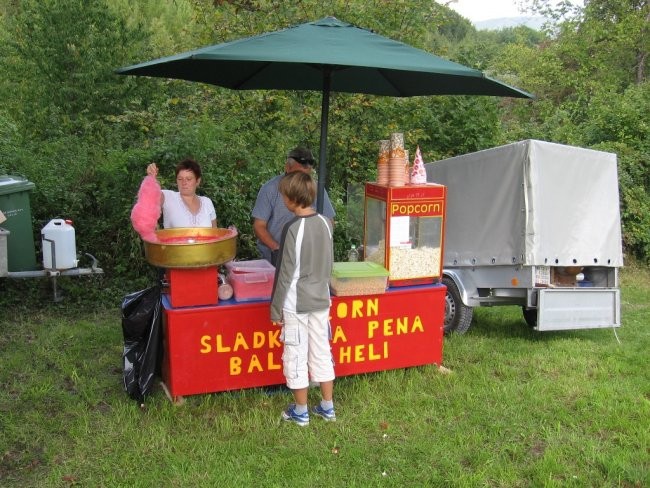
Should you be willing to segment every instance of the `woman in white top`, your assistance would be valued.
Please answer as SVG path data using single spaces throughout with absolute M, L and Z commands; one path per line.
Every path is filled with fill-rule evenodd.
M 212 202 L 208 197 L 196 195 L 196 190 L 200 186 L 202 173 L 200 166 L 197 162 L 191 159 L 185 159 L 178 163 L 175 170 L 178 192 L 169 190 L 162 190 L 162 204 L 163 228 L 192 227 L 217 227 L 217 216 Z M 157 178 L 158 170 L 156 163 L 150 163 L 147 168 L 147 175 Z

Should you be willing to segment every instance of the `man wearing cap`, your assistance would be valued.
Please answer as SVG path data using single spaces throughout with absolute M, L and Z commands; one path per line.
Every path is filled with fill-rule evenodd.
M 285 205 L 278 188 L 279 182 L 283 175 L 279 175 L 266 182 L 260 189 L 252 212 L 253 222 L 253 229 L 257 238 L 257 247 L 263 258 L 275 265 L 275 259 L 280 246 L 281 234 L 285 224 L 296 216 Z M 301 171 L 308 174 L 313 173 L 314 159 L 310 150 L 304 147 L 299 146 L 289 152 L 285 164 L 285 174 L 297 171 Z M 324 195 L 323 210 L 322 214 L 333 222 L 335 213 L 326 191 Z M 316 201 L 313 206 L 316 208 Z

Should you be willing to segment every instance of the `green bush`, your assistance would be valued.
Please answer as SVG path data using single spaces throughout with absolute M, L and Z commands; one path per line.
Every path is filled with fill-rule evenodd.
M 0 172 L 24 175 L 37 186 L 31 194 L 34 237 L 40 243 L 40 229 L 54 217 L 73 219 L 79 252 L 96 255 L 104 272 L 106 295 L 119 296 L 119 290 L 152 280 L 152 267 L 145 262 L 141 241 L 130 225 L 130 213 L 148 161 L 159 163 L 163 187 L 174 188 L 173 167 L 181 158 L 194 157 L 205 168 L 201 192 L 214 200 L 220 226 L 235 225 L 240 232 L 238 258 L 257 258 L 250 216 L 257 192 L 266 180 L 282 171 L 286 151 L 298 144 L 310 145 L 318 157 L 321 117 L 321 93 L 314 92 L 254 91 L 239 92 L 198 83 L 115 75 L 115 68 L 179 51 L 298 23 L 305 17 L 319 18 L 324 6 L 314 1 L 282 5 L 282 16 L 266 14 L 278 5 L 255 1 L 242 10 L 231 2 L 143 2 L 134 7 L 117 0 L 28 0 L 2 10 L 0 37 L 0 94 L 5 104 L 0 112 Z M 555 40 L 523 30 L 496 36 L 473 31 L 466 22 L 435 4 L 413 0 L 386 9 L 381 5 L 336 1 L 330 5 L 347 20 L 381 30 L 383 34 L 479 67 L 536 92 L 540 97 L 533 102 L 487 97 L 437 97 L 395 98 L 336 93 L 331 97 L 327 151 L 328 176 L 325 183 L 337 213 L 334 237 L 336 259 L 343 260 L 351 244 L 362 244 L 363 215 L 357 189 L 376 178 L 377 140 L 388 138 L 391 132 L 404 132 L 408 149 L 420 147 L 426 162 L 529 137 L 617 152 L 624 242 L 626 253 L 647 261 L 650 255 L 649 143 L 646 115 L 650 92 L 646 80 L 632 85 L 611 84 L 608 66 L 592 65 L 593 85 L 575 70 L 583 50 L 590 47 L 588 39 L 566 35 Z

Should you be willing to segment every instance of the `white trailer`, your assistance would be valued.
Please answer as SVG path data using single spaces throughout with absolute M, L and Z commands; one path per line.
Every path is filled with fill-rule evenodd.
M 470 327 L 474 306 L 517 305 L 522 307 L 525 322 L 538 331 L 620 327 L 620 294 L 618 270 L 623 264 L 616 154 L 535 140 L 525 140 L 519 142 L 426 164 L 427 181 L 446 185 L 448 190 L 444 244 L 443 281 L 448 287 L 445 315 L 445 332 L 464 333 Z

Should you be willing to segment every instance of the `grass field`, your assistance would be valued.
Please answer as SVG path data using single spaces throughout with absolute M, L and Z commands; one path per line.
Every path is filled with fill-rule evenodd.
M 64 307 L 38 306 L 4 309 L 0 324 L 0 486 L 7 487 L 187 487 L 255 486 L 338 487 L 370 486 L 513 487 L 642 487 L 650 484 L 650 271 L 630 266 L 622 271 L 623 326 L 619 329 L 540 333 L 528 330 L 517 307 L 478 309 L 468 334 L 445 338 L 443 364 L 451 373 L 429 366 L 341 378 L 336 384 L 337 423 L 313 421 L 306 429 L 282 423 L 278 416 L 290 398 L 286 389 L 260 389 L 187 397 L 183 406 L 173 406 L 158 387 L 142 409 L 122 391 L 122 336 L 119 308 L 70 314 Z

